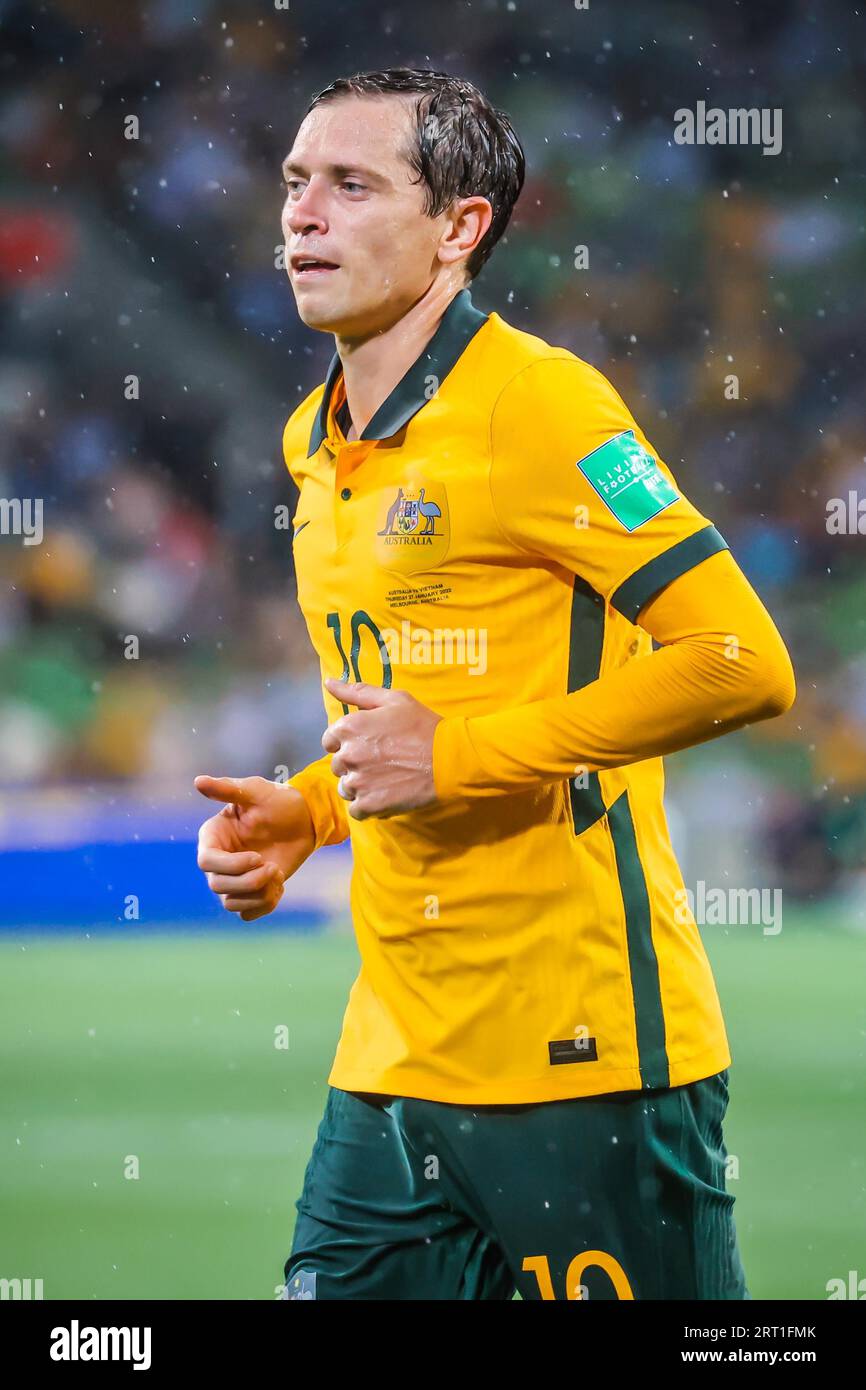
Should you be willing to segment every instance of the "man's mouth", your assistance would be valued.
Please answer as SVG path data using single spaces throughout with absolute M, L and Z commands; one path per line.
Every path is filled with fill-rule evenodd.
M 291 267 L 296 279 L 311 279 L 321 277 L 338 269 L 338 265 L 325 259 L 304 254 L 296 254 L 291 257 Z

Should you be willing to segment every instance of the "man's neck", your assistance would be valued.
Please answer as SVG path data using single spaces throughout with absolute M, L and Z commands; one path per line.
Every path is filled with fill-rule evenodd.
M 359 438 L 376 413 L 433 337 L 450 303 L 464 286 L 460 283 L 445 282 L 432 286 L 404 315 L 388 328 L 366 339 L 335 339 L 337 351 L 340 357 L 351 424 L 347 437 L 350 441 Z

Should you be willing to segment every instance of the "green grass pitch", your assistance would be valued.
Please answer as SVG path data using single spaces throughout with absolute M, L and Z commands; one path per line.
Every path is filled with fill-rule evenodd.
M 326 1093 L 326 1078 L 357 956 L 346 930 L 315 936 L 275 933 L 106 936 L 84 939 L 22 935 L 0 941 L 0 1277 L 43 1278 L 46 1299 L 273 1299 L 289 1244 L 298 1192 Z M 826 913 L 795 921 L 790 913 L 779 937 L 763 937 L 757 927 L 706 928 L 705 939 L 714 966 L 734 1051 L 726 1142 L 739 1161 L 739 1177 L 731 1183 L 749 1284 L 754 1298 L 825 1299 L 827 1279 L 866 1274 L 866 1165 L 863 1116 L 866 1111 L 866 938 L 840 929 Z M 274 1047 L 278 1028 L 289 1028 L 289 1049 Z M 123 1176 L 131 1156 L 139 1162 L 138 1180 Z

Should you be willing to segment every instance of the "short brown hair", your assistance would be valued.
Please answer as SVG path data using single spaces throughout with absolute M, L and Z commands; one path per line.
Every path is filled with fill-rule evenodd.
M 435 70 L 398 68 L 337 79 L 313 97 L 306 114 L 322 103 L 344 96 L 418 95 L 414 141 L 406 153 L 410 164 L 426 187 L 426 214 L 432 217 L 442 213 L 457 198 L 479 195 L 489 199 L 493 212 L 492 225 L 465 263 L 471 279 L 475 277 L 487 260 L 507 226 L 525 177 L 525 153 L 506 113 L 494 108 L 474 83 Z

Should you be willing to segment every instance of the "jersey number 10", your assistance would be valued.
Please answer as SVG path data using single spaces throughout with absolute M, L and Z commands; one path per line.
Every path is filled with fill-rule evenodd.
M 351 641 L 350 654 L 347 658 L 342 641 L 340 616 L 337 612 L 327 613 L 327 624 L 333 634 L 338 654 L 342 661 L 343 667 L 340 679 L 345 682 L 350 679 L 350 662 L 355 681 L 360 682 L 364 681 L 359 668 L 359 658 L 361 643 L 361 629 L 367 627 L 377 643 L 382 663 L 381 681 L 374 680 L 366 683 L 379 684 L 386 689 L 391 688 L 392 678 L 390 655 L 379 628 L 366 611 L 357 609 L 351 616 Z M 347 705 L 341 704 L 344 715 L 349 712 Z

